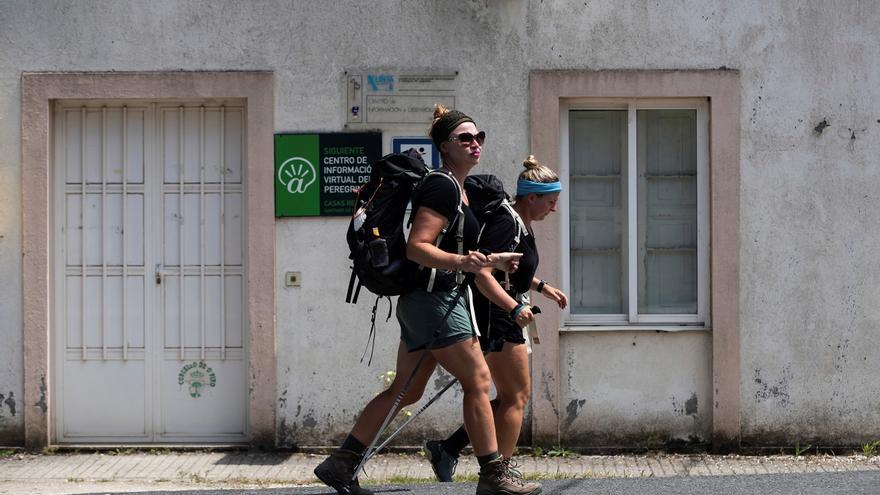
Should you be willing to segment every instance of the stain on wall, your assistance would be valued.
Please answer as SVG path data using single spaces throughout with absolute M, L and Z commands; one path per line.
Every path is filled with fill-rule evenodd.
M 586 400 L 582 399 L 578 400 L 571 400 L 566 408 L 565 428 L 567 428 L 574 422 L 577 417 L 580 410 L 585 404 Z
M 758 402 L 775 401 L 780 407 L 786 407 L 790 404 L 789 384 L 792 377 L 790 365 L 786 365 L 782 369 L 780 377 L 775 380 L 769 380 L 763 377 L 761 368 L 754 371 L 754 382 L 758 387 L 755 393 L 755 398 Z
M 698 414 L 698 398 L 695 392 L 685 403 L 685 414 L 691 416 Z
M 4 416 L 3 415 L 3 410 L 2 405 L 5 405 L 8 410 L 10 416 L 16 416 L 16 402 L 14 396 L 14 392 L 10 391 L 6 397 L 4 394 L 0 393 L 0 417 Z
M 671 400 L 674 414 L 678 416 L 695 416 L 698 412 L 698 398 L 696 393 L 692 393 L 689 398 L 682 403 L 680 400 L 673 396 Z
M 16 418 L 17 412 L 17 404 L 15 398 L 14 392 L 10 391 L 6 394 L 0 393 L 0 445 L 21 445 L 23 442 L 23 428 L 20 427 L 20 418 Z
M 830 127 L 830 125 L 827 120 L 828 119 L 823 119 L 813 128 L 814 132 L 818 135 L 821 135 L 827 127 Z
M 47 411 L 46 393 L 47 393 L 46 385 L 45 376 L 42 376 L 40 382 L 40 398 L 38 402 L 33 405 L 37 407 L 45 414 Z

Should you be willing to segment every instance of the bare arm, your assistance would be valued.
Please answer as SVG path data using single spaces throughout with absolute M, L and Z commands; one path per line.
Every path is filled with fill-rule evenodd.
M 434 243 L 446 222 L 446 218 L 435 210 L 428 207 L 423 206 L 418 209 L 410 231 L 406 249 L 407 258 L 421 265 L 433 268 L 477 272 L 487 263 L 486 257 L 478 252 L 471 252 L 465 255 L 460 255 L 456 253 L 448 253 L 435 246 Z
M 501 286 L 492 274 L 492 267 L 485 267 L 478 272 L 475 278 L 475 282 L 480 292 L 484 295 L 495 305 L 510 313 L 519 303 L 509 295 Z
M 542 286 L 541 294 L 557 303 L 560 309 L 566 309 L 568 302 L 567 296 L 561 290 L 556 288 L 545 282 L 543 288 Z M 537 286 L 540 284 L 540 280 L 536 277 L 532 279 L 531 288 L 533 290 L 537 290 Z

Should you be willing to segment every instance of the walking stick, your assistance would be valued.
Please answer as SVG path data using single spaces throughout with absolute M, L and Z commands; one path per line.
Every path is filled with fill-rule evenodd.
M 410 417 L 385 439 L 383 443 L 376 447 L 372 454 L 368 457 L 366 457 L 365 462 L 389 444 L 407 425 L 413 421 L 431 405 L 435 402 L 451 387 L 459 381 L 455 378 L 453 378 L 426 403 Z

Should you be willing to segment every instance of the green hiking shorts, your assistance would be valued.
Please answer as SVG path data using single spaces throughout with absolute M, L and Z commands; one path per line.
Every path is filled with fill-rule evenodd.
M 409 353 L 426 348 L 439 349 L 469 339 L 475 336 L 467 306 L 467 293 L 457 297 L 458 290 L 443 292 L 427 292 L 423 290 L 417 290 L 399 296 L 396 313 L 401 328 L 401 337 Z M 454 300 L 455 306 L 448 318 L 443 324 L 436 338 L 431 343 L 432 337 Z

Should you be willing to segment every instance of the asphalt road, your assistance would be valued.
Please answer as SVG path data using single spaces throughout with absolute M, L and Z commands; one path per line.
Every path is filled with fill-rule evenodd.
M 543 482 L 544 494 L 585 495 L 694 495 L 717 494 L 744 495 L 805 495 L 880 494 L 880 472 L 872 471 L 857 472 L 742 476 L 723 476 L 648 478 L 589 479 L 550 481 Z M 476 491 L 473 483 L 450 483 L 442 484 L 386 485 L 368 487 L 378 495 L 449 495 L 472 494 Z M 209 489 L 186 491 L 152 491 L 140 493 L 179 495 L 336 495 L 334 491 L 324 487 L 306 487 L 236 490 Z M 102 491 L 94 495 L 103 495 Z

